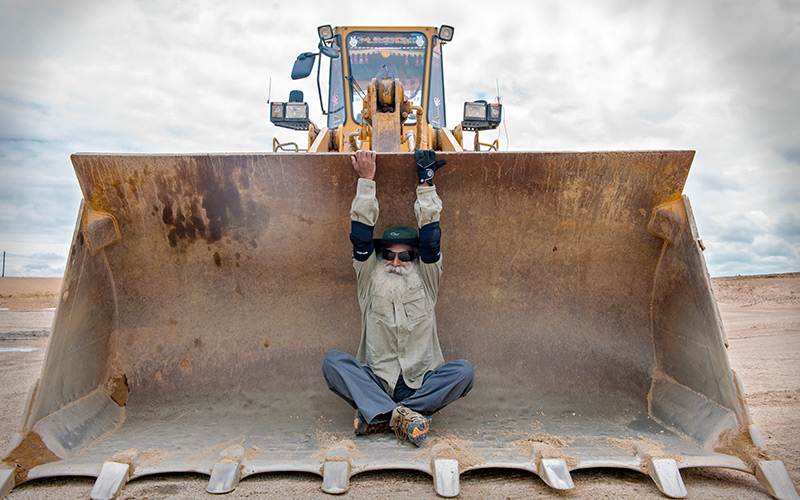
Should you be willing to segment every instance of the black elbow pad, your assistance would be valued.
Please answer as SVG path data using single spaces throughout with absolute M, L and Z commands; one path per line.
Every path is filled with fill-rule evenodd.
M 351 227 L 350 240 L 353 246 L 353 258 L 359 261 L 366 261 L 372 253 L 374 249 L 373 234 L 373 227 L 357 221 L 351 221 Z
M 420 242 L 419 244 L 420 257 L 423 263 L 436 263 L 440 258 L 440 250 L 441 230 L 439 226 L 439 222 L 432 222 L 420 228 L 419 235 Z

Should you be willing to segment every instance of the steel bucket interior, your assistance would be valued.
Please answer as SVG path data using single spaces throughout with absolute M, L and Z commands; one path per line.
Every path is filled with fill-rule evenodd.
M 72 155 L 84 197 L 43 372 L 7 461 L 30 456 L 17 480 L 56 475 L 100 475 L 104 462 L 128 463 L 130 477 L 162 472 L 193 471 L 210 474 L 222 459 L 236 459 L 241 477 L 265 471 L 305 471 L 325 475 L 325 463 L 347 462 L 343 476 L 383 468 L 415 469 L 435 474 L 436 458 L 456 459 L 458 472 L 485 467 L 510 467 L 531 470 L 549 482 L 568 481 L 569 470 L 592 467 L 624 467 L 655 475 L 653 461 L 667 458 L 679 467 L 722 466 L 754 471 L 750 447 L 720 447 L 720 436 L 746 432 L 749 421 L 726 357 L 724 336 L 687 198 L 681 195 L 694 152 L 454 153 L 436 155 L 448 161 L 434 178 L 444 206 L 441 219 L 444 272 L 436 312 L 445 359 L 465 358 L 475 366 L 475 387 L 469 395 L 434 417 L 431 436 L 421 449 L 395 444 L 391 435 L 354 438 L 351 409 L 328 390 L 321 375 L 320 360 L 332 348 L 355 353 L 361 328 L 349 239 L 349 209 L 357 181 L 348 154 Z M 375 234 L 396 223 L 414 225 L 414 160 L 412 154 L 379 154 L 376 181 L 381 213 Z M 543 459 L 562 460 L 568 472 L 547 479 Z

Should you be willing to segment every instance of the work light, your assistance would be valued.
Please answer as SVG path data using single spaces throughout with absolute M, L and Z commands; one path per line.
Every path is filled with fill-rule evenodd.
M 279 119 L 279 120 L 283 118 L 284 110 L 284 103 L 280 102 L 271 102 L 271 119 Z
M 466 102 L 464 108 L 464 119 L 477 120 L 486 120 L 486 102 Z
M 285 114 L 284 118 L 287 120 L 307 120 L 308 116 L 308 105 L 305 103 L 285 103 Z
M 451 41 L 454 33 L 454 27 L 447 25 L 442 25 L 439 29 L 438 36 L 442 41 L 447 42 Z
M 333 31 L 331 25 L 325 25 L 318 27 L 318 34 L 321 40 L 327 41 L 333 39 Z
M 472 102 L 465 102 L 464 107 L 464 117 L 461 125 L 463 130 L 474 131 L 494 129 L 498 127 L 502 119 L 502 105 L 498 103 L 488 103 L 484 100 L 479 100 Z
M 303 130 L 307 129 L 309 125 L 308 112 L 308 104 L 304 102 L 271 102 L 270 121 L 277 126 L 297 130 Z

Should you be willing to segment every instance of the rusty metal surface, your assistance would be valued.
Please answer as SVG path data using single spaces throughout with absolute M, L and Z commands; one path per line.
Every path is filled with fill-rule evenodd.
M 85 200 L 82 216 L 116 222 L 119 234 L 93 255 L 83 235 L 89 225 L 78 223 L 45 368 L 24 430 L 48 427 L 38 422 L 82 403 L 79 399 L 124 375 L 129 389 L 123 424 L 65 459 L 33 468 L 28 478 L 64 474 L 98 475 L 103 462 L 132 447 L 159 457 L 135 466 L 132 476 L 182 470 L 210 473 L 218 452 L 233 443 L 245 447 L 243 476 L 269 470 L 297 470 L 321 473 L 326 447 L 351 439 L 351 409 L 327 390 L 319 369 L 323 355 L 333 348 L 355 353 L 360 327 L 349 241 L 349 206 L 357 185 L 348 154 L 135 155 L 76 154 L 72 158 Z M 742 425 L 742 412 L 723 346 L 724 336 L 691 218 L 681 194 L 694 152 L 660 151 L 581 153 L 440 153 L 447 163 L 434 180 L 445 207 L 441 217 L 444 274 L 436 311 L 445 359 L 470 359 L 476 370 L 475 390 L 434 418 L 431 442 L 458 438 L 476 452 L 460 468 L 514 467 L 537 471 L 530 437 L 544 434 L 562 439 L 556 448 L 571 469 L 601 466 L 625 467 L 645 472 L 642 447 L 620 445 L 645 437 L 681 459 L 677 466 L 717 465 L 754 471 L 741 452 L 716 453 L 712 446 L 723 430 Z M 412 153 L 378 154 L 377 189 L 381 210 L 376 234 L 395 224 L 413 224 L 415 167 Z M 391 467 L 430 471 L 430 445 L 418 450 L 395 445 L 387 435 L 355 439 L 354 472 Z M 706 410 L 706 419 L 680 419 L 686 404 Z M 669 241 L 650 232 L 654 216 L 660 232 L 668 233 Z

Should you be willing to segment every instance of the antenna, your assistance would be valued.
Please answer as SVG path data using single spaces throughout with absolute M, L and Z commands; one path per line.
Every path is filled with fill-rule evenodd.
M 268 95 L 267 104 L 270 104 L 271 100 L 271 76 L 269 79 Z
M 503 128 L 505 132 L 506 142 L 506 151 L 510 143 L 510 139 L 509 139 L 507 126 L 505 122 L 505 116 L 506 114 L 504 109 L 501 117 Z M 496 100 L 498 104 L 502 104 L 502 99 L 500 94 L 499 85 L 499 79 L 496 79 L 496 85 L 497 93 Z M 498 139 L 500 134 L 500 130 L 498 128 Z

